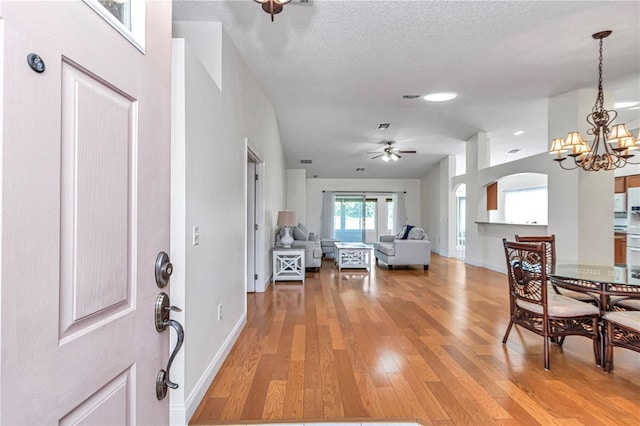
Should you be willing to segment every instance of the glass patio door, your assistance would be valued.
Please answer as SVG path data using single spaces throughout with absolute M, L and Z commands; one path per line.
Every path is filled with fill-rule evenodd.
M 335 237 L 343 242 L 365 242 L 365 222 L 366 212 L 364 195 L 350 195 L 336 195 L 334 206 L 334 215 Z

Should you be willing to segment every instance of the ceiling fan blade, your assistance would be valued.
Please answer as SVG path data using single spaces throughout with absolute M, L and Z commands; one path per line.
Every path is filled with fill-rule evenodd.
M 397 154 L 399 153 L 395 153 L 395 154 L 398 158 L 402 158 L 403 157 Z
M 385 154 L 380 154 L 378 155 L 371 158 L 372 159 L 376 159 L 381 157 Z
M 374 152 L 368 152 L 365 154 L 380 154 L 380 152 L 378 151 Z
M 413 150 L 409 151 L 396 151 L 396 153 L 413 154 L 417 153 L 417 151 Z

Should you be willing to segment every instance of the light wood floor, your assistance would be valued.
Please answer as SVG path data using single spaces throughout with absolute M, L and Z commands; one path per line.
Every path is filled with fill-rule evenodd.
M 409 419 L 425 424 L 580 424 L 589 425 L 640 424 L 640 353 L 615 348 L 615 370 L 605 374 L 594 362 L 591 341 L 581 337 L 568 337 L 562 348 L 551 344 L 551 370 L 543 369 L 543 339 L 515 326 L 506 345 L 500 343 L 508 321 L 508 302 L 506 276 L 486 269 L 472 267 L 455 260 L 434 256 L 429 271 L 413 268 L 389 271 L 383 267 L 374 267 L 371 273 L 354 270 L 338 272 L 331 260 L 325 260 L 319 273 L 307 273 L 305 285 L 277 283 L 264 294 L 248 294 L 248 323 L 193 417 L 192 424 L 241 423 L 318 420 Z

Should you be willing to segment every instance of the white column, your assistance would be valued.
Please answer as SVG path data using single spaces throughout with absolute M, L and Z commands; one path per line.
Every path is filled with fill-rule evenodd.
M 466 142 L 466 182 L 467 186 L 466 197 L 466 241 L 465 262 L 477 266 L 481 266 L 484 264 L 483 257 L 483 244 L 479 237 L 476 221 L 487 221 L 489 216 L 486 207 L 486 191 L 484 187 L 480 185 L 479 175 L 478 171 L 488 166 L 488 159 L 487 150 L 489 142 L 486 133 L 479 132 Z M 481 162 L 484 167 L 481 167 Z
M 613 211 L 614 171 L 586 172 L 580 169 L 570 171 L 560 170 L 559 165 L 556 171 L 549 172 L 549 232 L 556 235 L 557 262 L 576 262 L 602 264 L 613 264 Z M 549 99 L 548 116 L 548 141 L 560 137 L 566 138 L 568 132 L 579 130 L 585 140 L 589 143 L 594 139 L 586 133 L 589 126 L 585 118 L 591 111 L 597 95 L 597 90 L 580 90 L 556 96 Z M 569 158 L 563 162 L 568 166 L 574 162 Z

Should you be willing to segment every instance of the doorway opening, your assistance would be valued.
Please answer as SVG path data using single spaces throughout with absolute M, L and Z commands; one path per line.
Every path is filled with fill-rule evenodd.
M 465 258 L 466 242 L 466 184 L 461 184 L 456 190 L 456 233 L 455 242 L 456 258 L 462 260 Z
M 256 149 L 251 144 L 247 137 L 246 139 L 247 151 L 247 182 L 246 187 L 247 201 L 246 222 L 247 226 L 246 231 L 246 292 L 264 292 L 266 289 L 266 284 L 264 235 L 265 219 L 264 194 L 264 161 Z

